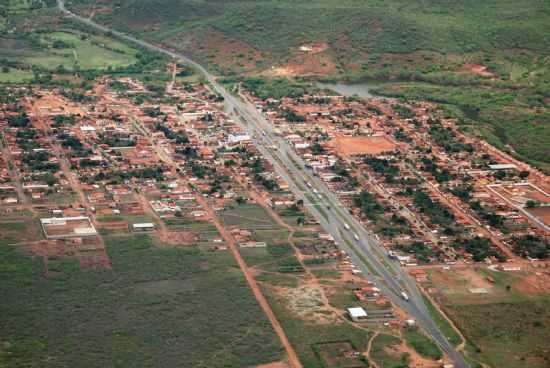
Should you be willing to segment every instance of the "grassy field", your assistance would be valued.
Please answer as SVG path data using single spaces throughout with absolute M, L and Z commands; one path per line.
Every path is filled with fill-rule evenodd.
M 43 36 L 42 40 L 53 45 L 57 42 L 61 41 L 60 45 L 66 46 L 39 52 L 23 59 L 26 63 L 39 66 L 48 69 L 54 69 L 61 65 L 66 69 L 71 70 L 78 68 L 84 70 L 113 68 L 127 66 L 136 62 L 135 54 L 136 50 L 130 48 L 120 43 L 101 37 L 93 37 L 82 39 L 79 35 L 65 32 L 54 32 Z
M 9 67 L 11 73 L 0 73 L 0 83 L 17 83 L 28 82 L 34 75 L 29 71 L 31 66 L 43 72 L 52 71 L 56 72 L 101 70 L 123 68 L 136 64 L 138 60 L 138 50 L 123 43 L 106 36 L 91 33 L 87 30 L 80 29 L 77 24 L 61 17 L 59 12 L 43 5 L 52 5 L 56 2 L 51 0 L 43 1 L 10 0 L 6 5 L 0 4 L 0 28 L 6 28 L 5 32 L 0 32 L 0 66 L 4 68 Z M 33 20 L 31 28 L 28 22 L 29 18 Z
M 425 335 L 417 328 L 407 328 L 404 333 L 404 338 L 407 344 L 409 345 L 424 358 L 430 358 L 436 360 L 442 359 L 443 355 L 441 351 L 437 345 L 429 338 Z
M 13 68 L 11 68 L 6 71 L 0 72 L 0 83 L 22 83 L 31 81 L 34 77 L 32 72 Z
M 424 297 L 424 301 L 430 314 L 430 315 L 441 331 L 452 345 L 456 347 L 458 345 L 463 341 L 460 336 L 451 325 L 439 312 L 431 302 L 431 301 Z
M 41 276 L 42 266 L 40 260 L 2 241 L 0 245 L 0 287 L 2 298 L 0 306 L 0 338 L 2 342 L 0 353 L 0 365 L 4 367 L 129 367 L 177 366 L 192 367 L 238 367 L 251 366 L 281 359 L 283 352 L 269 322 L 262 313 L 231 256 L 224 252 L 205 252 L 195 248 L 155 248 L 148 237 L 116 238 L 107 240 L 108 253 L 113 267 L 113 271 L 100 269 L 80 270 L 77 262 L 66 259 L 53 259 L 49 260 L 50 276 L 47 280 Z
M 433 286 L 443 291 L 438 295 L 438 301 L 446 312 L 460 328 L 467 340 L 466 349 L 469 358 L 487 364 L 492 367 L 507 368 L 540 368 L 548 366 L 550 359 L 547 342 L 550 338 L 550 298 L 544 293 L 528 292 L 525 284 L 527 275 L 523 273 L 513 274 L 493 271 L 486 269 L 480 269 L 473 273 L 469 273 L 467 278 L 462 277 L 463 274 L 443 274 L 433 273 L 431 277 Z M 488 276 L 492 277 L 495 283 L 487 286 L 488 294 L 471 294 L 467 289 L 477 286 Z
M 278 226 L 270 216 L 268 212 L 259 205 L 255 204 L 237 204 L 232 208 L 226 209 L 220 213 L 223 221 L 226 226 L 236 226 L 252 230 L 255 229 L 272 229 Z
M 374 339 L 372 343 L 371 352 L 371 357 L 376 363 L 379 367 L 388 368 L 403 368 L 408 367 L 408 361 L 409 359 L 407 354 L 402 354 L 401 356 L 397 356 L 393 354 L 388 353 L 384 348 L 394 345 L 398 345 L 401 343 L 400 339 L 394 336 L 386 334 L 378 334 Z
M 38 219 L 30 217 L 27 213 L 19 213 L 3 214 L 1 215 L 0 228 L 0 241 L 7 243 L 13 243 L 38 240 L 42 239 L 42 234 L 38 220 Z

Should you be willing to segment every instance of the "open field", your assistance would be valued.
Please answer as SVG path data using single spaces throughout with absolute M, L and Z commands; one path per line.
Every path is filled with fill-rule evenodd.
M 133 64 L 136 60 L 134 56 L 136 51 L 120 43 L 100 37 L 92 37 L 88 39 L 83 39 L 77 35 L 65 32 L 55 32 L 44 36 L 42 40 L 55 44 L 59 43 L 62 47 L 33 55 L 28 56 L 23 59 L 26 63 L 33 65 L 37 65 L 47 69 L 55 69 L 60 65 L 67 69 L 71 70 L 77 67 L 84 70 L 95 69 L 105 69 L 108 67 L 116 68 Z
M 224 210 L 221 214 L 223 221 L 226 226 L 232 227 L 251 229 L 273 229 L 277 227 L 274 221 L 262 207 L 256 204 L 239 204 L 232 208 Z
M 409 358 L 407 354 L 397 354 L 393 352 L 390 352 L 389 348 L 393 346 L 397 346 L 401 344 L 400 339 L 392 335 L 384 334 L 380 334 L 376 336 L 372 342 L 371 353 L 371 357 L 379 367 L 390 368 L 399 368 L 407 365 Z
M 3 347 L 0 357 L 3 366 L 75 367 L 128 366 L 141 367 L 168 366 L 211 367 L 235 367 L 252 366 L 279 360 L 283 357 L 282 349 L 269 323 L 256 303 L 232 257 L 227 252 L 208 252 L 197 249 L 165 247 L 156 249 L 148 237 L 138 236 L 124 238 L 118 237 L 106 240 L 113 271 L 98 269 L 81 271 L 75 261 L 64 259 L 49 260 L 50 273 L 47 279 L 41 277 L 41 261 L 25 253 L 23 249 L 7 245 L 3 240 L 0 245 L 1 279 L 0 286 L 2 295 L 0 331 Z
M 33 78 L 33 73 L 29 71 L 12 68 L 8 69 L 8 71 L 4 71 L 0 72 L 0 83 L 21 83 L 31 81 Z
M 10 242 L 18 242 L 31 241 L 43 239 L 43 237 L 38 220 L 28 216 L 18 217 L 6 216 L 2 214 L 3 217 L 0 222 L 0 241 Z
M 550 352 L 546 343 L 550 337 L 550 313 L 548 291 L 543 291 L 536 285 L 538 277 L 527 271 L 508 273 L 481 268 L 473 269 L 430 270 L 431 287 L 435 289 L 432 295 L 461 330 L 468 341 L 466 350 L 469 358 L 498 368 L 546 367 L 550 359 Z
M 335 140 L 330 142 L 330 144 L 337 152 L 341 152 L 342 154 L 351 156 L 356 155 L 375 155 L 394 150 L 397 146 L 386 137 L 380 136 L 373 136 L 369 137 L 341 137 L 335 138 Z
M 73 23 L 61 17 L 57 11 L 42 7 L 42 2 L 30 1 L 12 1 L 4 8 L 0 4 L 0 9 L 5 11 L 9 20 L 9 31 L 0 34 L 0 65 L 3 69 L 0 75 L 0 83 L 23 83 L 33 79 L 37 71 L 55 71 L 61 73 L 74 70 L 83 71 L 123 68 L 136 64 L 138 60 L 138 50 L 114 39 L 98 34 L 91 34 L 81 29 Z M 28 19 L 33 19 L 32 27 L 29 27 Z M 42 79 L 41 83 L 47 83 L 49 79 Z M 53 6 L 55 1 L 45 1 Z M 36 68 L 35 73 L 31 72 L 31 67 Z
M 528 211 L 540 219 L 548 226 L 550 226 L 550 206 L 544 206 L 546 207 L 541 207 L 529 209 Z

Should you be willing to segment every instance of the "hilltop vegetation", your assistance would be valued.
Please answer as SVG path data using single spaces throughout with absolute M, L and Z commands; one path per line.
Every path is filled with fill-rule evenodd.
M 336 42 L 346 38 L 355 51 L 405 53 L 420 50 L 429 50 L 451 52 L 469 52 L 491 48 L 502 49 L 519 47 L 549 51 L 550 46 L 542 40 L 549 30 L 548 17 L 548 3 L 540 0 L 489 0 L 485 1 L 463 0 L 456 1 L 442 0 L 369 0 L 365 1 L 345 0 L 336 2 L 331 0 L 295 1 L 288 0 L 276 1 L 174 0 L 123 0 L 115 2 L 110 1 L 72 0 L 69 4 L 100 9 L 107 7 L 109 11 L 103 11 L 96 16 L 99 20 L 144 33 L 157 32 L 166 33 L 168 29 L 189 29 L 193 27 L 211 26 L 230 36 L 241 40 L 263 51 L 286 54 L 289 49 L 303 43 L 319 41 Z

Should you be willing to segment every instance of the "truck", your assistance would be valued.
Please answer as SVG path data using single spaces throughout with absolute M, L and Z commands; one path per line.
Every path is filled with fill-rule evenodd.
M 409 297 L 407 293 L 403 291 L 401 293 L 402 298 L 406 301 L 409 301 Z
M 344 227 L 346 230 L 350 230 L 350 226 L 346 223 L 344 223 Z
M 353 235 L 353 236 L 357 242 L 358 241 L 359 241 L 360 238 L 359 237 L 355 232 Z

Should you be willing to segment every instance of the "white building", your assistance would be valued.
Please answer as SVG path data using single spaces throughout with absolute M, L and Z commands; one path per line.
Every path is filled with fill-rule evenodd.
M 154 223 L 136 223 L 132 225 L 132 230 L 135 232 L 141 232 L 154 231 L 155 229 L 156 228 Z
M 361 307 L 350 307 L 352 308 L 347 308 L 347 311 L 352 321 L 357 322 L 364 322 L 367 318 L 367 312 Z

